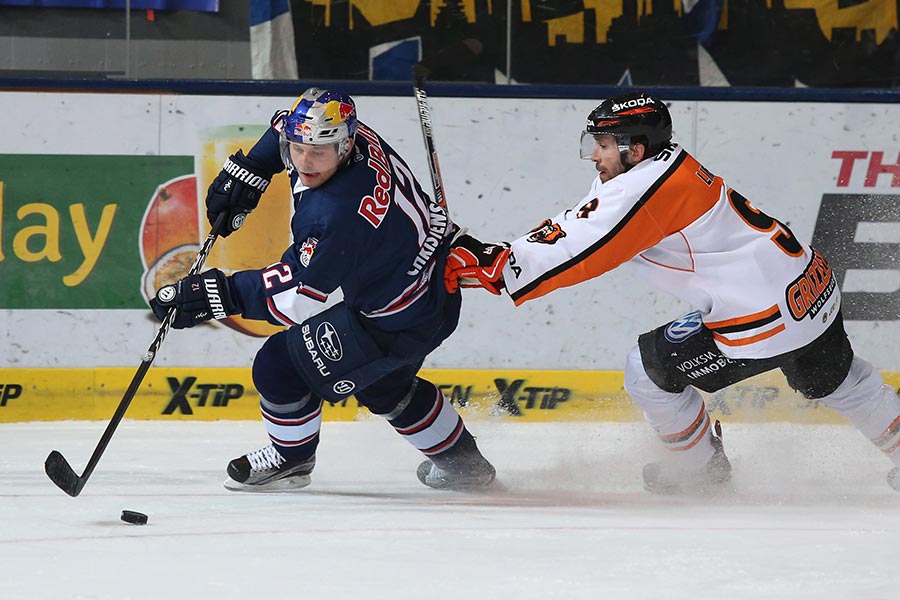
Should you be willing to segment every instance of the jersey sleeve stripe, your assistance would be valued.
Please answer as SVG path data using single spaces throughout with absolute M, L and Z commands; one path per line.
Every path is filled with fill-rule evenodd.
M 291 319 L 278 309 L 276 303 L 272 297 L 267 297 L 266 301 L 269 312 L 271 316 L 282 324 L 289 327 L 298 324 Z
M 710 210 L 719 200 L 724 183 L 716 177 L 712 185 L 706 185 L 696 174 L 701 165 L 683 150 L 669 167 L 649 188 L 622 219 L 606 235 L 577 255 L 556 267 L 514 293 L 511 297 L 516 305 L 544 295 L 558 288 L 576 284 L 609 271 L 682 229 Z
M 580 253 L 569 260 L 548 271 L 510 295 L 516 306 L 528 300 L 542 296 L 557 288 L 576 283 L 582 279 L 566 283 L 557 283 L 558 278 L 566 280 L 575 278 L 565 277 L 565 274 L 586 261 L 591 255 L 604 249 L 615 240 L 620 233 L 640 212 L 644 205 L 668 177 L 678 169 L 688 154 L 682 153 L 667 170 L 663 176 L 653 184 L 650 188 L 623 218 L 603 237 Z

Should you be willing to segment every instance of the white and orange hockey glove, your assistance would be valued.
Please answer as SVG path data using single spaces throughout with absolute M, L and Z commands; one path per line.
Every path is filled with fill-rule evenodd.
M 484 243 L 467 234 L 460 232 L 452 242 L 444 273 L 445 287 L 449 293 L 456 293 L 459 288 L 483 288 L 495 295 L 499 295 L 505 286 L 502 276 L 502 270 L 510 254 L 509 244 L 503 243 Z

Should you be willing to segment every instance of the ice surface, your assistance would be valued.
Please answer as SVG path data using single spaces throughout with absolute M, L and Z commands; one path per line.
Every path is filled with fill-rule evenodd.
M 70 498 L 54 486 L 43 472 L 43 460 L 52 448 L 60 450 L 79 474 L 107 423 L 68 422 L 0 425 L 0 475 L 5 483 L 0 498 L 0 598 L 21 599 L 247 599 L 251 598 L 344 599 L 663 599 L 894 599 L 900 594 L 900 496 L 884 483 L 890 463 L 856 431 L 848 426 L 746 425 L 725 423 L 725 444 L 735 468 L 733 488 L 715 497 L 655 497 L 640 488 L 640 465 L 657 457 L 660 448 L 645 424 L 472 422 L 470 427 L 508 490 L 481 494 L 433 491 L 420 485 L 413 474 L 420 458 L 385 422 L 374 420 L 352 423 L 325 422 L 312 486 L 290 495 L 239 494 L 223 489 L 224 467 L 230 459 L 267 443 L 260 422 L 175 423 L 124 421 L 80 497 Z M 148 526 L 131 526 L 118 520 L 123 508 L 149 514 Z

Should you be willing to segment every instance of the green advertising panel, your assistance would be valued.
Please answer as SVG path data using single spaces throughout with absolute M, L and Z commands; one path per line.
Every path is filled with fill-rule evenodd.
M 0 155 L 0 309 L 49 308 L 53 309 L 142 308 L 147 306 L 141 292 L 141 280 L 144 269 L 141 254 L 141 230 L 145 214 L 157 196 L 165 196 L 164 184 L 186 175 L 193 175 L 194 160 L 193 156 L 90 156 L 68 155 Z

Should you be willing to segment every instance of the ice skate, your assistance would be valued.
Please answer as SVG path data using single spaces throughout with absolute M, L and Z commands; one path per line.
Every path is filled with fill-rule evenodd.
M 714 454 L 702 469 L 692 472 L 683 470 L 658 463 L 650 463 L 644 466 L 642 475 L 645 489 L 651 493 L 662 494 L 676 494 L 684 492 L 709 492 L 719 490 L 731 477 L 732 467 L 725 453 L 721 437 L 721 425 L 717 420 L 714 425 L 711 443 L 714 449 Z
M 434 489 L 468 490 L 486 487 L 495 480 L 496 472 L 494 467 L 483 456 L 477 448 L 474 438 L 466 432 L 453 448 L 421 463 L 417 469 L 417 476 L 421 483 Z
M 304 461 L 286 461 L 272 444 L 266 447 L 233 460 L 228 464 L 227 471 L 229 479 L 224 482 L 225 488 L 234 491 L 257 492 L 281 492 L 297 490 L 308 486 L 311 480 L 310 475 L 315 465 L 315 455 Z
M 899 492 L 900 492 L 900 467 L 895 467 L 888 473 L 887 477 L 887 481 L 891 488 Z

